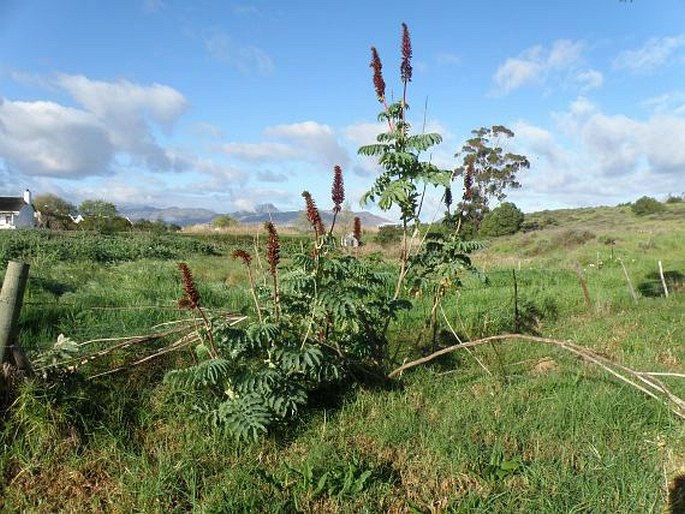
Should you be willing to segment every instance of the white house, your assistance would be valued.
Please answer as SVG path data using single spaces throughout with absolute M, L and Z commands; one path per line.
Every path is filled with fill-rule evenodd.
M 4 197 L 0 196 L 0 229 L 30 228 L 35 226 L 35 210 L 31 202 L 31 192 L 27 189 L 24 193 L 23 197 Z

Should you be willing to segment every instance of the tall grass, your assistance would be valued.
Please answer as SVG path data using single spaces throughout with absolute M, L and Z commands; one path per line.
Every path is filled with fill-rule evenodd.
M 192 357 L 184 352 L 148 365 L 90 381 L 80 373 L 45 382 L 28 383 L 14 393 L 14 401 L 0 424 L 0 465 L 4 477 L 0 498 L 1 512 L 537 512 L 667 512 L 669 483 L 685 472 L 685 425 L 659 404 L 560 350 L 519 342 L 475 348 L 471 354 L 450 354 L 410 372 L 388 388 L 358 387 L 318 393 L 305 423 L 286 427 L 258 444 L 238 446 L 192 409 L 195 399 L 167 389 L 161 381 L 165 370 Z M 463 339 L 515 330 L 574 341 L 635 369 L 685 373 L 685 295 L 678 278 L 685 270 L 682 251 L 685 229 L 682 219 L 636 219 L 625 208 L 546 213 L 558 222 L 538 231 L 495 240 L 474 259 L 489 281 L 469 277 L 445 299 L 439 345 L 454 343 L 447 321 Z M 21 322 L 21 343 L 30 350 L 53 343 L 60 332 L 76 340 L 141 333 L 155 324 L 183 316 L 174 306 L 181 292 L 173 257 L 102 262 L 53 260 L 49 243 L 35 248 Z M 237 312 L 250 305 L 243 269 L 227 257 L 231 242 L 206 239 L 219 255 L 200 250 L 182 255 L 194 271 L 205 306 Z M 404 314 L 392 328 L 399 361 L 431 349 L 414 346 L 431 300 L 416 298 L 414 310 Z M 672 294 L 665 299 L 653 274 L 660 259 L 671 276 Z M 625 265 L 638 292 L 637 305 L 630 296 L 619 258 Z M 685 397 L 685 384 L 678 378 L 665 378 L 675 393 Z M 591 305 L 586 307 L 577 269 L 588 285 Z M 568 232 L 594 235 L 574 238 Z

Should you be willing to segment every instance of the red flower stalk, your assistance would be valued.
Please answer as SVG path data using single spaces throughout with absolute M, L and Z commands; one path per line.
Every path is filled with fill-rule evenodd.
M 308 191 L 304 191 L 302 195 L 305 200 L 306 206 L 306 214 L 307 218 L 314 229 L 317 237 L 325 233 L 325 229 L 321 218 L 320 213 L 311 195 Z
M 406 23 L 402 23 L 402 42 L 401 46 L 402 60 L 400 69 L 401 73 L 401 80 L 406 83 L 411 81 L 412 77 L 412 72 L 413 70 L 411 65 L 412 49 L 409 32 Z
M 241 259 L 246 266 L 247 267 L 251 291 L 255 306 L 256 312 L 260 322 L 263 320 L 255 286 L 254 278 L 251 266 L 252 257 L 249 253 L 244 250 L 240 249 L 236 249 L 232 254 L 233 259 Z
M 472 191 L 473 185 L 473 173 L 474 175 L 473 163 L 469 163 L 465 172 L 464 179 L 464 193 L 463 197 L 465 201 L 471 198 L 473 193 Z
M 209 353 L 212 358 L 218 358 L 219 354 L 213 335 L 210 322 L 200 304 L 200 296 L 190 270 L 186 263 L 182 262 L 178 264 L 178 269 L 181 270 L 184 293 L 183 297 L 178 302 L 179 308 L 188 308 L 194 311 L 200 315 L 203 321 L 209 343 Z
M 275 227 L 272 222 L 267 222 L 264 224 L 268 234 L 267 247 L 267 261 L 270 267 L 269 268 L 271 275 L 275 277 L 277 273 L 277 267 L 280 261 L 280 244 L 278 234 Z
M 385 88 L 386 86 L 382 74 L 382 64 L 376 48 L 373 45 L 371 48 L 372 56 L 372 60 L 370 66 L 373 70 L 373 81 L 375 89 L 379 102 L 384 103 L 385 101 Z
M 332 189 L 332 200 L 334 204 L 334 208 L 333 209 L 334 213 L 339 213 L 341 210 L 341 206 L 344 201 L 345 196 L 343 178 L 341 166 L 337 165 L 334 168 L 334 175 Z
M 361 245 L 361 219 L 358 217 L 354 217 L 353 224 L 353 236 L 356 240 L 359 245 Z
M 183 285 L 184 294 L 178 303 L 179 308 L 188 308 L 192 310 L 198 309 L 200 305 L 200 296 L 190 270 L 186 263 L 182 262 L 178 264 L 178 268 L 181 272 Z
M 240 259 L 243 261 L 245 265 L 249 267 L 251 265 L 252 257 L 249 253 L 244 250 L 240 249 L 236 249 L 232 254 L 233 259 Z

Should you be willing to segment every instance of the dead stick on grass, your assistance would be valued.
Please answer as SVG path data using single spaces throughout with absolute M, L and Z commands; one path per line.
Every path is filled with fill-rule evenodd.
M 680 418 L 685 419 L 685 402 L 674 394 L 662 383 L 657 379 L 653 377 L 651 372 L 639 372 L 616 363 L 572 342 L 519 334 L 503 334 L 505 335 L 492 336 L 448 347 L 427 356 L 404 364 L 390 373 L 387 378 L 393 379 L 407 370 L 428 362 L 438 357 L 457 350 L 466 349 L 497 341 L 531 341 L 556 346 L 576 355 L 581 358 L 598 366 L 618 379 L 628 384 L 670 408 Z M 642 385 L 624 375 L 627 374 L 641 382 L 645 385 Z M 664 394 L 666 399 L 659 397 L 654 391 Z M 623 374 L 612 368 L 618 368 Z
M 201 341 L 200 335 L 196 332 L 185 336 L 171 345 L 159 351 L 131 363 L 87 377 L 89 380 L 108 375 L 131 368 L 149 361 L 171 352 L 185 348 L 194 343 Z
M 632 283 L 629 275 L 625 265 L 622 259 L 618 260 L 620 261 L 625 277 L 626 278 L 629 290 L 635 304 L 637 304 L 638 300 L 637 295 L 632 285 Z

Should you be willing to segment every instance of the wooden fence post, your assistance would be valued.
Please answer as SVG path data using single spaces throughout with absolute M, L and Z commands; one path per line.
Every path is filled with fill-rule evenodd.
M 591 305 L 591 300 L 587 284 L 582 271 L 579 264 L 577 262 L 575 266 L 575 271 L 580 283 L 582 289 L 584 300 L 585 307 L 588 312 L 591 308 L 592 304 Z
M 8 357 L 6 353 L 14 341 L 26 283 L 28 277 L 29 265 L 25 263 L 14 261 L 9 261 L 0 293 L 0 364 L 6 361 Z
M 620 258 L 620 262 L 627 282 L 629 290 L 635 304 L 639 303 L 638 302 L 638 298 L 636 293 L 632 285 L 629 274 L 623 261 Z
M 669 293 L 666 282 L 665 278 L 662 263 L 660 259 L 658 262 L 659 271 L 662 284 L 665 296 L 667 298 L 669 297 Z
M 515 331 L 518 333 L 520 330 L 520 315 L 518 307 L 518 287 L 516 274 L 516 270 L 512 269 L 513 282 L 514 302 L 514 313 Z

